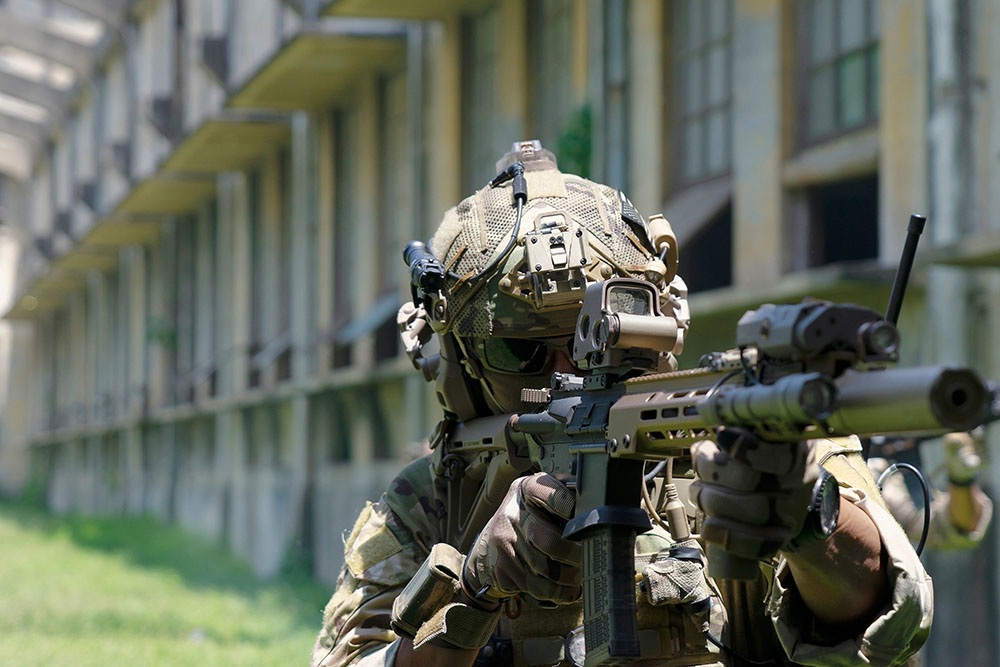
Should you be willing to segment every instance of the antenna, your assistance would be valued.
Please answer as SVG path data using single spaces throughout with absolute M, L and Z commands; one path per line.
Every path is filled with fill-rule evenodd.
M 926 217 L 918 214 L 911 214 L 901 258 L 893 284 L 885 319 L 893 325 L 897 324 L 905 292 L 913 265 L 918 243 L 926 222 Z

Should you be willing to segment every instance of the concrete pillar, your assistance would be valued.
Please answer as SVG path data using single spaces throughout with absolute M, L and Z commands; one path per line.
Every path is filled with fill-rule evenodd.
M 334 153 L 336 149 L 334 142 L 334 129 L 330 114 L 325 114 L 316 126 L 316 136 L 318 147 L 316 155 L 317 207 L 316 233 L 314 241 L 316 246 L 316 279 L 315 320 L 317 334 L 328 331 L 333 326 L 333 280 L 334 272 L 333 263 L 334 207 L 336 182 L 334 175 Z M 331 346 L 316 344 L 314 351 L 316 368 L 324 370 L 331 368 Z
M 147 251 L 141 247 L 130 248 L 130 278 L 128 282 L 129 316 L 128 350 L 129 350 L 128 381 L 129 406 L 125 413 L 136 418 L 142 414 L 149 386 L 149 376 L 146 356 L 147 342 Z M 141 441 L 136 440 L 134 444 L 138 447 Z
M 194 368 L 199 371 L 191 377 L 200 383 L 194 387 L 197 401 L 208 397 L 210 386 L 204 371 L 208 364 L 218 362 L 213 333 L 217 310 L 220 305 L 210 295 L 210 290 L 215 290 L 218 274 L 212 270 L 217 258 L 212 255 L 212 237 L 215 232 L 216 221 L 212 218 L 212 208 L 207 200 L 196 212 L 194 256 L 195 280 L 195 298 L 192 306 L 197 311 L 194 320 Z
M 301 535 L 307 528 L 302 521 L 305 514 L 304 510 L 311 471 L 308 466 L 309 458 L 309 397 L 304 394 L 297 394 L 290 399 L 289 420 L 287 427 L 287 462 L 291 497 L 290 510 L 291 515 L 286 522 L 287 531 L 285 536 L 284 553 L 297 535 Z
M 284 249 L 281 242 L 281 226 L 285 224 L 281 193 L 285 185 L 281 182 L 280 153 L 272 151 L 266 157 L 260 171 L 261 203 L 262 210 L 258 212 L 260 223 L 259 233 L 263 251 L 262 262 L 251 265 L 253 272 L 263 272 L 264 276 L 262 294 L 251 294 L 252 299 L 260 299 L 263 325 L 263 339 L 256 342 L 267 346 L 282 333 L 283 322 L 280 317 L 280 300 L 287 297 L 281 293 L 282 279 L 282 259 L 280 255 Z M 277 363 L 271 363 L 260 371 L 262 386 L 272 386 L 277 380 Z M 249 202 L 250 207 L 257 202 Z
M 426 189 L 431 179 L 425 169 L 424 133 L 425 107 L 428 101 L 424 94 L 425 82 L 427 78 L 425 58 L 425 51 L 427 43 L 427 30 L 423 23 L 414 22 L 407 28 L 407 51 L 405 69 L 406 82 L 407 144 L 406 176 L 409 180 L 410 206 L 405 224 L 406 236 L 404 243 L 412 239 L 426 240 L 424 215 L 426 203 Z
M 735 0 L 733 46 L 733 178 L 735 187 L 733 213 L 734 254 L 734 286 L 766 285 L 780 278 L 783 225 L 783 191 L 781 175 L 783 156 L 782 105 L 782 3 L 778 0 Z
M 663 4 L 658 2 L 639 2 L 630 4 L 629 21 L 630 69 L 629 106 L 629 197 L 645 216 L 659 211 L 664 201 L 663 185 L 664 75 Z
M 315 213 L 316 177 L 316 129 L 312 118 L 305 111 L 299 111 L 292 116 L 291 162 L 291 226 L 290 235 L 292 258 L 291 294 L 283 297 L 291 299 L 292 376 L 297 380 L 304 380 L 309 374 L 312 356 L 307 348 L 315 323 L 314 312 L 317 292 L 314 259 L 326 246 L 314 247 L 317 236 L 317 229 Z
M 218 411 L 215 417 L 216 463 L 220 482 L 223 486 L 224 507 L 222 520 L 225 539 L 228 547 L 234 552 L 246 555 L 249 543 L 246 497 L 245 444 L 243 438 L 242 410 L 237 408 Z
M 979 174 L 981 210 L 992 213 L 980 217 L 988 229 L 995 230 L 1000 229 L 1000 215 L 995 215 L 1000 209 L 1000 188 L 995 186 L 1000 180 L 1000 162 L 997 158 L 1000 154 L 1000 41 L 992 37 L 1000 32 L 1000 3 L 992 2 L 980 2 L 979 42 L 982 61 L 979 67 L 979 73 L 985 80 L 986 85 L 983 94 L 986 99 L 985 113 L 982 114 L 987 124 L 986 132 L 981 136 L 989 137 L 980 144 L 981 160 L 979 164 L 981 170 Z
M 227 382 L 230 394 L 240 395 L 246 389 L 249 369 L 250 305 L 252 283 L 249 233 L 248 224 L 248 191 L 245 173 L 234 172 L 220 176 L 220 189 L 224 189 L 229 194 L 219 201 L 227 204 L 227 235 L 232 245 L 226 281 L 228 289 L 229 305 L 227 314 L 230 325 L 227 342 L 232 354 L 225 357 L 230 360 L 227 375 Z M 220 248 L 224 247 L 225 243 L 220 243 Z
M 587 88 L 592 120 L 591 143 L 590 178 L 599 182 L 606 180 L 606 134 L 604 130 L 607 123 L 607 112 L 604 95 L 605 75 L 605 61 L 604 57 L 606 33 L 604 26 L 604 0 L 590 0 L 586 5 L 589 48 L 586 55 Z
M 148 284 L 149 306 L 148 312 L 150 319 L 158 322 L 158 329 L 164 331 L 173 322 L 169 310 L 169 292 L 172 287 L 169 283 L 169 268 L 172 264 L 172 257 L 174 250 L 174 231 L 172 223 L 164 226 L 157 244 L 150 249 L 149 285 Z M 168 400 L 169 360 L 169 339 L 159 337 L 150 339 L 147 346 L 148 358 L 147 392 L 149 409 L 153 410 L 166 404 Z M 93 316 L 94 312 L 91 307 L 89 315 Z
M 427 100 L 425 123 L 425 150 L 427 157 L 426 168 L 431 170 L 432 177 L 426 182 L 428 187 L 424 219 L 426 224 L 422 238 L 429 237 L 436 228 L 444 212 L 461 199 L 461 88 L 460 84 L 461 62 L 461 18 L 454 15 L 427 26 L 426 74 Z
M 126 488 L 125 511 L 128 514 L 138 515 L 144 512 L 143 502 L 144 476 L 142 437 L 142 430 L 140 426 L 135 425 L 121 431 L 121 446 L 124 458 L 125 484 Z
M 514 140 L 533 138 L 525 136 L 528 114 L 530 72 L 527 58 L 529 51 L 527 40 L 527 4 L 525 0 L 499 0 L 497 23 L 499 33 L 497 37 L 498 55 L 495 72 L 496 98 L 498 102 L 500 122 L 499 135 L 511 138 L 502 146 L 505 152 Z M 457 198 L 452 204 L 457 203 Z
M 881 0 L 881 52 L 878 96 L 881 121 L 879 125 L 879 248 L 880 260 L 887 265 L 898 262 L 910 213 L 925 213 L 927 209 L 927 89 L 926 12 L 922 3 L 905 0 Z
M 103 305 L 102 282 L 100 274 L 92 271 L 88 277 L 86 288 L 87 298 L 87 312 L 88 366 L 90 370 L 89 384 L 91 388 L 91 400 L 88 406 L 89 410 L 88 419 L 89 424 L 103 423 L 102 404 L 102 397 L 104 390 L 105 367 L 103 361 L 104 310 Z

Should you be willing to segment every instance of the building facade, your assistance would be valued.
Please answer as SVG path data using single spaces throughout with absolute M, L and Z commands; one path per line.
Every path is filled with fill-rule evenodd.
M 0 140 L 18 143 L 23 159 L 0 159 L 0 307 L 0 479 L 9 493 L 36 484 L 54 511 L 117 514 L 149 513 L 224 541 L 267 576 L 291 556 L 307 555 L 320 579 L 333 583 L 341 562 L 341 536 L 366 498 L 374 498 L 437 422 L 437 402 L 398 347 L 394 313 L 409 292 L 400 251 L 408 239 L 429 237 L 444 211 L 494 175 L 494 162 L 516 139 L 537 138 L 558 153 L 561 167 L 623 189 L 645 215 L 662 210 L 678 234 L 694 319 L 682 365 L 693 366 L 702 352 L 730 347 L 739 313 L 761 303 L 811 296 L 857 302 L 883 311 L 911 210 L 930 219 L 901 322 L 905 363 L 961 363 L 1000 378 L 1000 219 L 1000 85 L 1000 6 L 990 0 L 370 0 L 156 0 L 112 2 L 9 0 L 0 9 L 0 41 L 0 92 L 30 105 L 0 108 Z M 996 531 L 982 550 L 927 556 L 938 585 L 936 624 L 927 653 L 930 664 L 991 664 L 1000 660 Z M 62 39 L 83 49 L 56 49 L 56 19 L 95 29 L 97 39 Z M 12 64 L 19 50 L 51 64 L 33 78 Z M 924 453 L 928 471 L 940 464 L 939 450 Z M 1000 456 L 987 476 L 1000 481 Z

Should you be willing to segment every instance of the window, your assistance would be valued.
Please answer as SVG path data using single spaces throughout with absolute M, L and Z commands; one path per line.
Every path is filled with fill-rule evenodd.
M 808 250 L 809 266 L 818 266 L 845 261 L 869 259 L 878 257 L 878 177 L 872 176 L 855 180 L 830 185 L 813 187 L 807 190 L 810 225 L 810 237 Z
M 464 169 L 463 192 L 470 193 L 484 186 L 495 174 L 495 164 L 498 157 L 503 153 L 514 139 L 501 137 L 496 109 L 498 105 L 496 76 L 498 53 L 498 11 L 495 3 L 480 14 L 465 19 L 462 32 L 462 154 Z
M 675 161 L 675 188 L 724 174 L 731 169 L 732 124 L 731 119 L 732 80 L 732 0 L 675 0 L 672 26 L 674 50 L 673 66 Z
M 693 293 L 730 286 L 732 282 L 732 207 L 729 205 L 712 220 L 703 226 L 701 231 L 683 246 L 683 262 L 681 274 L 688 287 L 689 293 Z
M 802 61 L 806 63 L 802 83 L 806 122 L 800 130 L 802 144 L 814 143 L 848 130 L 860 127 L 874 121 L 878 117 L 879 33 L 879 0 L 804 0 L 800 19 L 803 23 L 799 33 L 804 36 Z
M 572 61 L 573 0 L 549 0 L 545 2 L 529 3 L 529 37 L 531 92 L 530 120 L 531 138 L 539 139 L 544 147 L 555 151 L 568 120 L 574 110 L 574 98 L 568 66 Z

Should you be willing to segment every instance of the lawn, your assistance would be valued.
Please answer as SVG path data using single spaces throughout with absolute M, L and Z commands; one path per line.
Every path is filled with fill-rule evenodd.
M 301 571 L 288 571 L 268 582 L 257 581 L 247 566 L 213 543 L 147 519 L 100 519 L 50 516 L 34 509 L 0 503 L 0 665 L 26 666 L 37 665 L 305 665 L 321 622 L 321 611 L 331 591 Z

